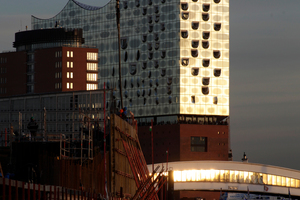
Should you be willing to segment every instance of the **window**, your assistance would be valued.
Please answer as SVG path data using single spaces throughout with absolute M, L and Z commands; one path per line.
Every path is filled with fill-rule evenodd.
M 139 0 L 135 0 L 135 6 L 138 7 L 140 6 L 140 1 Z
M 71 52 L 67 51 L 67 57 L 70 57 L 70 53 Z
M 67 62 L 67 68 L 70 68 L 70 62 Z
M 202 84 L 205 85 L 209 85 L 210 81 L 210 78 L 208 77 L 204 77 L 202 80 Z
M 147 40 L 147 35 L 143 35 L 142 38 L 142 42 L 146 42 Z
M 208 67 L 210 64 L 210 60 L 208 59 L 203 59 L 202 62 L 203 67 Z
M 73 62 L 70 62 L 70 68 L 73 68 Z
M 214 0 L 214 3 L 220 3 L 221 0 Z
M 207 152 L 207 137 L 191 137 L 191 151 L 194 152 Z
M 195 67 L 191 69 L 191 73 L 193 76 L 197 76 L 199 73 L 199 68 L 195 68 Z
M 218 99 L 219 98 L 215 97 L 213 99 L 213 104 L 217 104 L 218 103 Z
M 135 75 L 137 70 L 136 68 L 136 64 L 130 64 L 130 73 L 131 75 Z
M 127 9 L 128 8 L 128 4 L 127 1 L 124 1 L 123 4 L 124 9 Z
M 212 52 L 214 53 L 213 54 L 214 58 L 218 58 L 216 59 L 220 58 L 221 54 L 220 51 L 216 50 Z
M 221 69 L 214 69 L 214 75 L 215 77 L 219 77 L 221 74 Z
M 202 34 L 202 38 L 205 39 L 209 39 L 210 35 L 210 32 L 203 32 Z
M 87 70 L 90 71 L 97 71 L 97 63 L 87 63 Z
M 161 71 L 161 75 L 163 78 L 166 74 L 166 69 L 162 69 Z
M 191 103 L 193 103 L 194 105 L 195 101 L 195 96 L 191 96 Z
M 209 47 L 209 41 L 202 41 L 202 46 L 204 49 L 208 49 Z
M 70 89 L 73 89 L 73 83 L 71 81 L 70 85 Z
M 210 4 L 203 4 L 202 8 L 204 12 L 208 12 L 210 9 Z
M 202 13 L 202 17 L 203 21 L 208 21 L 209 19 L 209 14 L 207 13 Z
M 159 44 L 161 43 L 157 42 L 155 44 L 155 50 L 158 50 L 159 48 Z
M 146 69 L 147 67 L 147 62 L 143 62 L 142 65 L 142 69 Z
M 186 11 L 187 9 L 188 11 L 188 3 L 181 3 L 181 9 Z
M 165 24 L 163 23 L 159 24 L 161 25 L 161 31 L 164 31 L 165 29 Z
M 202 93 L 205 95 L 209 94 L 209 88 L 204 86 L 202 88 Z
M 70 77 L 72 80 L 73 76 L 73 72 L 70 72 Z
M 73 51 L 67 51 L 67 57 L 73 57 Z
M 94 90 L 98 89 L 98 85 L 96 84 L 86 84 L 87 91 L 88 90 Z M 109 83 L 108 82 L 107 87 L 109 87 Z
M 197 40 L 193 40 L 191 45 L 193 48 L 197 48 L 199 45 L 199 41 Z
M 148 58 L 150 61 L 153 57 L 153 52 L 149 52 L 148 57 Z
M 187 38 L 188 36 L 188 31 L 186 30 L 182 30 L 181 33 L 182 38 Z
M 145 15 L 147 14 L 147 8 L 143 8 L 142 14 Z
M 159 13 L 159 7 L 157 6 L 154 7 L 154 12 L 157 13 Z
M 67 89 L 69 89 L 70 85 L 70 83 L 68 81 L 66 84 Z
M 69 72 L 67 72 L 67 78 L 71 77 L 69 76 Z
M 221 23 L 214 23 L 214 30 L 216 31 L 220 31 L 221 27 Z
M 192 28 L 193 30 L 197 30 L 199 27 L 199 22 L 192 22 Z
M 161 54 L 161 58 L 165 58 L 166 54 L 166 51 L 162 51 Z
M 187 20 L 189 17 L 189 13 L 187 12 L 182 12 L 182 18 L 183 20 Z
M 159 67 L 159 62 L 158 61 L 154 61 L 154 67 L 157 68 Z
M 148 23 L 151 24 L 152 22 L 152 16 L 148 16 Z
M 148 43 L 148 50 L 151 51 L 152 49 L 152 43 Z
M 158 33 L 155 33 L 154 36 L 154 40 L 157 41 L 159 40 L 159 36 Z
M 189 58 L 182 58 L 182 62 L 181 62 L 183 66 L 188 66 L 189 62 Z
M 153 25 L 149 25 L 148 31 L 151 33 L 153 30 Z
M 87 73 L 87 81 L 97 81 L 97 74 L 95 73 Z
M 198 50 L 196 49 L 192 49 L 191 51 L 191 55 L 194 57 L 198 57 Z
M 92 60 L 97 61 L 98 59 L 98 53 L 87 52 L 87 60 Z

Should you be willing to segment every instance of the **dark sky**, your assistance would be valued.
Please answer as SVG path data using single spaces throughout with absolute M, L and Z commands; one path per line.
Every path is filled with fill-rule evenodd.
M 251 162 L 281 166 L 300 170 L 300 160 L 298 154 L 300 147 L 300 121 L 298 117 L 300 98 L 300 80 L 299 76 L 300 72 L 300 40 L 298 36 L 300 31 L 299 21 L 300 17 L 300 1 L 290 0 L 230 0 L 230 99 L 231 145 L 233 152 L 234 160 L 240 161 L 244 151 Z M 16 1 L 6 1 L 0 8 L 0 52 L 7 50 L 13 50 L 14 33 L 20 30 L 25 30 L 26 24 L 30 29 L 30 16 L 33 15 L 42 18 L 54 17 L 66 4 L 68 0 L 53 0 L 49 1 L 43 0 L 32 0 Z M 80 2 L 101 7 L 104 3 L 98 0 L 79 0 Z

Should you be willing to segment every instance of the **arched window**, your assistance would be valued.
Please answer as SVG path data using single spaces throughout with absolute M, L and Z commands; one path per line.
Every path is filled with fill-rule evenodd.
M 209 94 L 209 87 L 203 86 L 202 89 L 202 93 L 205 95 Z
M 181 33 L 182 38 L 187 38 L 188 36 L 188 31 L 186 30 L 182 30 Z
M 182 18 L 183 20 L 187 20 L 189 17 L 189 12 L 182 12 Z
M 159 62 L 158 61 L 154 61 L 154 67 L 157 68 L 159 67 Z
M 221 27 L 221 23 L 214 23 L 214 30 L 216 31 L 220 31 Z
M 194 57 L 198 57 L 198 50 L 196 49 L 192 49 L 191 51 L 191 55 Z
M 205 49 L 209 48 L 209 41 L 202 41 L 202 47 Z
M 210 4 L 203 4 L 202 8 L 204 12 L 208 12 L 210 9 Z
M 136 60 L 138 61 L 140 57 L 140 51 L 138 49 L 136 56 Z
M 181 62 L 183 66 L 188 66 L 189 64 L 189 58 L 182 58 Z
M 147 14 L 147 8 L 145 8 L 147 7 L 143 8 L 142 14 L 145 15 Z
M 221 0 L 214 0 L 214 3 L 220 3 Z
M 166 74 L 166 69 L 162 69 L 161 71 L 161 75 L 163 78 Z
M 202 34 L 202 38 L 205 39 L 209 39 L 210 35 L 210 32 L 203 32 Z
M 166 51 L 161 51 L 161 58 L 165 58 L 166 56 Z
M 199 27 L 199 22 L 192 22 L 192 28 L 193 30 L 197 30 Z
M 202 17 L 203 21 L 208 21 L 209 19 L 209 14 L 207 13 L 202 13 Z
M 202 84 L 205 85 L 209 85 L 210 81 L 210 78 L 209 77 L 206 77 L 202 78 Z
M 159 7 L 158 6 L 154 6 L 154 11 L 155 13 L 159 13 Z
M 221 74 L 221 69 L 214 69 L 214 75 L 215 77 L 219 77 Z
M 213 51 L 213 54 L 214 58 L 218 58 L 216 59 L 220 58 L 221 54 L 222 53 L 218 50 L 214 50 L 216 51 Z
M 149 60 L 152 60 L 153 56 L 153 52 L 149 52 L 148 57 Z
M 147 67 L 147 62 L 143 62 L 142 65 L 142 69 L 146 69 Z
M 188 3 L 184 2 L 185 3 L 181 3 L 181 9 L 185 11 L 188 10 Z
M 199 73 L 199 68 L 194 67 L 191 69 L 191 73 L 193 76 L 197 76 Z
M 137 70 L 136 68 L 136 64 L 130 64 L 130 73 L 131 75 L 135 75 Z
M 121 38 L 121 47 L 122 49 L 126 49 L 127 47 L 127 38 Z
M 198 48 L 199 44 L 199 40 L 193 40 L 191 46 L 194 48 Z
M 147 40 L 147 35 L 142 35 L 142 42 L 146 42 Z
M 203 59 L 202 62 L 203 67 L 208 67 L 210 64 L 210 60 L 208 59 Z

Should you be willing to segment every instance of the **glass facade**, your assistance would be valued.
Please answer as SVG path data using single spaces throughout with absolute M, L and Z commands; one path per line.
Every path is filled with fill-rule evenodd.
M 258 184 L 278 186 L 289 187 L 300 188 L 300 180 L 288 177 L 270 174 L 254 172 L 245 171 L 227 170 L 185 170 L 183 171 L 174 171 L 174 182 L 218 182 L 237 183 Z
M 174 0 L 154 0 L 150 2 L 146 0 L 132 0 L 126 1 L 120 0 L 121 18 L 121 52 L 123 104 L 134 113 L 136 117 L 151 116 L 180 115 L 178 114 L 212 116 L 229 116 L 229 0 L 222 0 L 218 2 L 211 0 L 188 1 Z M 70 0 L 60 13 L 49 19 L 40 19 L 32 16 L 32 29 L 53 28 L 58 21 L 58 27 L 71 28 L 82 28 L 86 44 L 99 48 L 98 61 L 98 88 L 102 88 L 105 81 L 107 87 L 119 89 L 118 79 L 118 43 L 115 8 L 115 1 L 111 1 L 103 7 L 88 6 L 74 0 Z M 115 98 L 119 99 L 119 92 L 115 92 Z

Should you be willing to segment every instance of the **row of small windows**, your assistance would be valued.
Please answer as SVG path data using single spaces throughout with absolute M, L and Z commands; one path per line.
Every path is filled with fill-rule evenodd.
M 87 52 L 87 60 L 92 60 L 97 61 L 98 59 L 98 53 Z
M 2 74 L 7 73 L 7 68 L 5 67 L 1 67 L 0 70 L 1 75 Z
M 7 63 L 7 58 L 5 57 L 1 57 L 0 60 L 0 64 L 5 63 Z
M 204 4 L 202 5 L 202 9 L 204 12 L 208 12 L 210 9 L 210 4 Z M 189 7 L 188 3 L 184 2 L 185 3 L 181 3 L 181 9 L 185 11 L 187 11 Z
M 97 71 L 98 69 L 98 64 L 96 63 L 87 63 L 87 70 L 90 71 Z
M 67 64 L 67 68 L 73 68 L 73 62 L 69 62 L 68 60 Z
M 98 75 L 99 74 L 91 73 L 87 73 L 87 81 L 97 81 Z
M 128 3 L 129 2 L 125 1 L 123 3 L 123 8 L 126 9 L 128 8 Z M 140 0 L 135 0 L 135 5 L 136 7 L 140 7 Z M 147 2 L 150 7 L 153 3 L 152 0 L 148 0 L 148 2 Z M 155 8 L 155 12 L 160 12 L 158 10 L 158 6 L 153 7 Z M 165 3 L 167 1 L 165 0 L 161 0 L 161 3 Z
M 199 68 L 198 67 L 195 67 L 191 68 L 191 75 L 196 76 L 200 75 L 199 74 Z M 214 76 L 216 77 L 220 77 L 221 75 L 221 69 L 214 69 Z M 208 83 L 207 86 L 209 84 L 209 80 L 208 79 Z M 205 85 L 207 84 L 202 83 Z
M 66 84 L 66 88 L 69 89 L 73 89 L 73 83 L 71 82 L 67 82 Z
M 61 78 L 62 77 L 62 73 L 60 72 L 56 72 L 55 74 L 55 78 Z
M 202 87 L 202 93 L 205 95 L 209 94 L 209 87 Z M 196 97 L 195 96 L 191 96 L 191 103 L 195 104 L 196 102 Z M 218 97 L 213 97 L 213 102 L 211 103 L 215 104 L 218 104 Z
M 62 51 L 56 51 L 55 53 L 55 57 L 58 58 L 58 57 L 62 57 Z
M 218 59 L 219 58 L 221 57 L 221 52 L 218 50 L 214 50 L 213 53 L 214 58 Z M 192 57 L 198 57 L 199 53 L 197 49 L 192 49 L 191 52 Z
M 73 76 L 73 72 L 67 72 L 66 76 L 68 77 L 66 78 L 71 78 L 72 80 Z
M 55 62 L 55 68 L 61 68 L 62 66 L 62 62 Z
M 184 66 L 188 66 L 189 64 L 189 58 L 182 58 L 181 60 L 181 64 Z M 209 67 L 210 63 L 210 59 L 203 59 L 202 62 L 202 66 L 205 67 Z
M 158 14 L 159 12 L 159 8 L 160 7 L 156 6 L 154 8 L 154 13 Z M 147 7 L 144 7 L 142 10 L 142 14 L 145 15 L 147 14 Z
M 86 84 L 86 90 L 94 90 L 98 89 L 98 84 Z
M 0 94 L 6 94 L 7 92 L 7 88 L 0 88 Z
M 67 51 L 67 57 L 73 57 L 73 51 Z
M 4 84 L 7 83 L 7 78 L 0 78 L 0 84 Z
M 61 83 L 55 83 L 55 89 L 61 89 Z

